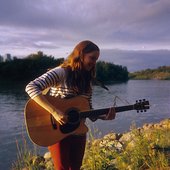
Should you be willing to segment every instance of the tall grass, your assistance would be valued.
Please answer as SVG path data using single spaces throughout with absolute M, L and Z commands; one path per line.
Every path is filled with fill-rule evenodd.
M 25 168 L 25 169 L 30 170 L 40 170 L 40 169 L 42 170 L 43 165 L 44 167 L 43 162 L 44 161 L 43 157 L 39 157 L 36 155 L 39 155 L 38 147 L 36 145 L 32 145 L 34 146 L 33 149 L 30 149 L 26 140 L 24 136 L 22 136 L 22 140 L 20 144 L 18 141 L 19 140 L 16 140 L 17 154 L 17 159 L 14 163 L 13 161 L 12 168 L 12 170 L 21 170 Z

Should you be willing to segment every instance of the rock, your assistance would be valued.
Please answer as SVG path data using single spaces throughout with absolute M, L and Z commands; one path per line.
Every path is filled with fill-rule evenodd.
M 44 159 L 48 160 L 51 159 L 51 153 L 50 152 L 46 152 L 44 155 Z
M 143 127 L 144 130 L 146 130 L 154 128 L 154 124 L 144 124 Z
M 160 129 L 165 128 L 170 129 L 170 118 L 168 119 L 166 119 L 158 123 L 153 124 L 153 123 L 148 124 L 144 124 L 142 128 L 145 130 L 146 130 L 150 129 L 148 130 L 153 129 Z
M 129 131 L 128 133 L 123 134 L 121 138 L 119 140 L 120 142 L 125 143 L 128 141 L 130 141 L 132 139 L 132 135 Z

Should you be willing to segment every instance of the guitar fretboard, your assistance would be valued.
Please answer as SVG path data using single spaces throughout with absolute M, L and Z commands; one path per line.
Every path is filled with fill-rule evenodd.
M 83 118 L 92 117 L 96 117 L 102 115 L 107 114 L 110 108 L 103 108 L 105 109 L 101 109 L 86 111 L 80 112 L 80 117 Z M 121 112 L 125 111 L 134 110 L 134 105 L 127 105 L 129 106 L 125 106 L 115 107 L 115 112 L 118 113 L 116 112 Z

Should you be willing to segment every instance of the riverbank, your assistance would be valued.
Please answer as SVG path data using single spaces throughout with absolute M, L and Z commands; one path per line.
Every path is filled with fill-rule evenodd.
M 170 66 L 161 66 L 155 69 L 149 69 L 138 71 L 131 73 L 129 73 L 129 78 L 135 80 L 150 80 L 148 79 L 152 80 L 150 79 L 155 80 L 170 80 Z
M 153 124 L 144 124 L 141 128 L 137 128 L 133 124 L 129 132 L 121 134 L 114 133 L 110 133 L 99 139 L 95 139 L 91 133 L 89 133 L 89 139 L 90 139 L 87 143 L 86 150 L 83 163 L 82 170 L 92 170 L 105 169 L 110 170 L 129 169 L 133 170 L 134 169 L 141 169 L 141 170 L 154 168 L 159 169 L 166 169 L 170 168 L 170 118 L 161 121 L 161 122 Z M 13 169 L 17 169 L 28 170 L 30 169 L 53 170 L 53 166 L 51 158 L 49 151 L 43 156 L 32 155 L 30 151 L 27 151 L 27 155 L 20 152 L 19 160 L 13 164 Z

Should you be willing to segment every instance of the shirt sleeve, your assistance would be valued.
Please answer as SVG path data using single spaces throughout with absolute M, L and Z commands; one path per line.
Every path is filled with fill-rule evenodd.
M 42 94 L 42 91 L 50 87 L 54 87 L 55 86 L 61 82 L 65 76 L 65 73 L 64 68 L 58 67 L 55 68 L 50 70 L 44 74 L 32 81 L 26 86 L 25 90 L 27 93 L 32 99 L 40 94 Z

